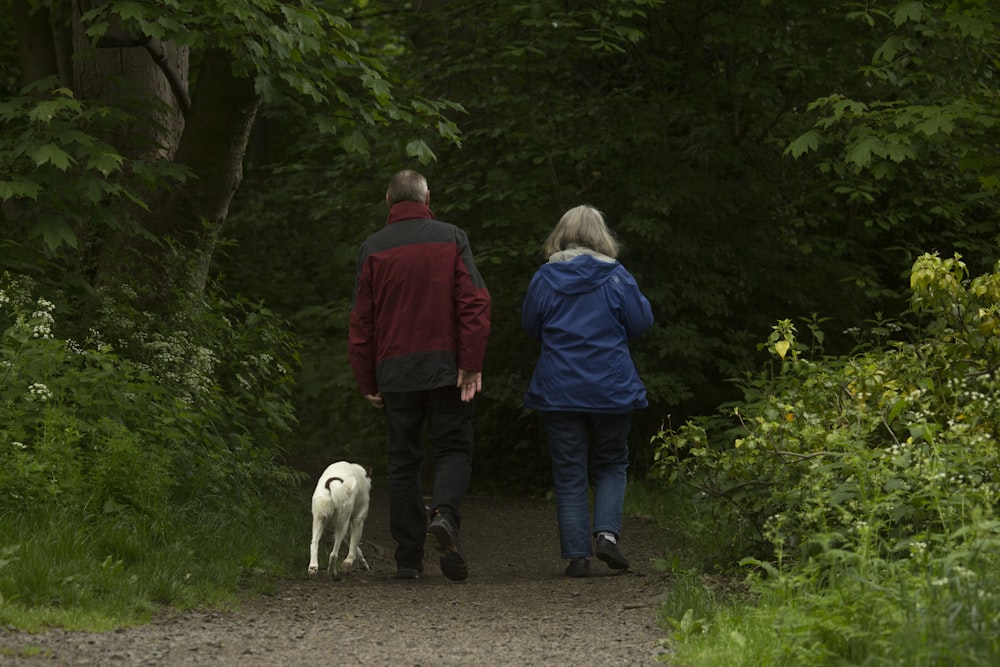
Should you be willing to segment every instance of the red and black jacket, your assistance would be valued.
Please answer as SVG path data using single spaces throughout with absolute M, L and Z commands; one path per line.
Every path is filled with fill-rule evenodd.
M 405 200 L 392 206 L 386 226 L 368 238 L 359 250 L 349 329 L 349 359 L 360 390 L 365 395 L 387 392 L 416 391 L 456 385 L 458 368 L 474 373 L 482 370 L 490 327 L 490 295 L 475 264 L 466 234 L 456 226 L 436 220 L 427 205 Z

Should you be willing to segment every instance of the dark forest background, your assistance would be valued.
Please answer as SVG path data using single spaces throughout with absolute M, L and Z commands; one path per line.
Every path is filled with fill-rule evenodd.
M 214 405 L 209 431 L 226 432 L 222 461 L 238 438 L 239 454 L 287 462 L 311 474 L 336 458 L 381 462 L 382 420 L 359 396 L 346 363 L 346 329 L 357 244 L 384 222 L 383 188 L 392 172 L 410 166 L 427 174 L 436 215 L 467 230 L 495 303 L 484 393 L 477 401 L 478 487 L 540 491 L 547 485 L 547 459 L 538 421 L 519 404 L 537 351 L 519 330 L 520 303 L 548 232 L 565 209 L 585 202 L 600 208 L 625 246 L 622 259 L 652 302 L 657 324 L 633 349 L 652 404 L 634 420 L 632 471 L 641 476 L 651 465 L 651 436 L 692 416 L 711 413 L 737 395 L 732 381 L 762 367 L 762 347 L 777 319 L 792 319 L 814 349 L 831 356 L 851 351 L 883 315 L 905 308 L 910 266 L 922 252 L 961 253 L 973 274 L 989 268 L 997 257 L 997 9 L 987 2 L 825 2 L 611 0 L 604 2 L 436 0 L 345 3 L 208 2 L 156 3 L 7 0 L 0 68 L 4 95 L 2 269 L 25 278 L 58 306 L 58 337 L 84 340 L 90 330 L 117 341 L 107 351 L 139 362 L 169 391 L 183 396 L 175 370 L 204 368 L 203 397 Z M 269 358 L 287 362 L 280 383 L 260 368 Z M 250 359 L 259 366 L 256 386 L 238 372 Z M 178 346 L 172 360 L 161 355 L 166 344 Z
M 633 349 L 651 398 L 650 408 L 636 416 L 631 443 L 634 473 L 644 473 L 651 459 L 650 437 L 662 428 L 708 412 L 737 395 L 730 380 L 761 367 L 760 347 L 778 318 L 791 318 L 828 354 L 846 353 L 882 313 L 896 313 L 905 302 L 909 267 L 921 252 L 962 253 L 974 272 L 990 267 L 997 256 L 994 113 L 982 91 L 991 84 L 995 67 L 929 4 L 907 16 L 895 2 L 865 10 L 854 3 L 770 2 L 627 2 L 588 3 L 420 2 L 409 11 L 367 4 L 350 19 L 368 32 L 404 94 L 451 101 L 462 107 L 447 114 L 461 130 L 460 141 L 448 141 L 430 129 L 417 134 L 435 154 L 426 165 L 403 151 L 409 128 L 365 128 L 363 151 L 348 154 L 280 108 L 266 109 L 251 138 L 245 183 L 233 202 L 226 235 L 231 241 L 214 263 L 224 289 L 261 299 L 289 320 L 304 344 L 296 404 L 300 425 L 289 451 L 312 466 L 340 456 L 372 458 L 381 444 L 382 421 L 358 396 L 345 360 L 346 327 L 357 244 L 385 221 L 382 196 L 389 174 L 402 167 L 416 167 L 429 177 L 435 214 L 467 229 L 494 300 L 494 326 L 485 373 L 486 390 L 477 404 L 477 481 L 485 487 L 539 489 L 547 483 L 547 459 L 539 422 L 519 405 L 537 350 L 519 330 L 520 304 L 546 235 L 565 209 L 586 202 L 601 209 L 624 244 L 623 260 L 652 302 L 657 325 Z

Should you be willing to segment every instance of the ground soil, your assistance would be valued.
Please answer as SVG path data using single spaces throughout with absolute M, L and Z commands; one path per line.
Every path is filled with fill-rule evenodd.
M 653 564 L 668 550 L 663 534 L 651 520 L 635 516 L 624 517 L 622 548 L 633 567 L 619 574 L 594 559 L 589 579 L 563 577 L 565 562 L 560 559 L 554 506 L 541 500 L 472 496 L 466 497 L 461 542 L 470 564 L 470 577 L 464 582 L 450 582 L 440 573 L 435 552 L 427 553 L 425 577 L 410 581 L 396 580 L 385 500 L 375 491 L 362 547 L 372 570 L 354 570 L 335 580 L 323 573 L 313 579 L 307 578 L 308 544 L 302 544 L 302 577 L 281 582 L 275 594 L 246 600 L 238 609 L 165 613 L 149 624 L 105 633 L 49 631 L 34 635 L 0 627 L 0 665 L 56 665 L 221 667 L 349 665 L 437 666 L 446 665 L 662 665 L 667 657 L 657 611 L 666 594 L 666 578 Z

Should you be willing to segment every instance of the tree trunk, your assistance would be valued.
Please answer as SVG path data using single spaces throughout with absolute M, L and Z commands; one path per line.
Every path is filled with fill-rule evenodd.
M 165 103 L 145 112 L 149 126 L 123 128 L 122 135 L 111 140 L 129 158 L 146 160 L 169 159 L 192 170 L 193 177 L 176 189 L 146 196 L 150 211 L 135 210 L 136 217 L 157 240 L 119 234 L 102 240 L 95 285 L 132 284 L 143 297 L 142 307 L 166 314 L 183 303 L 196 303 L 203 294 L 211 260 L 233 196 L 242 179 L 243 157 L 260 101 L 251 78 L 234 77 L 232 56 L 222 49 L 207 49 L 198 65 L 198 83 L 188 102 L 189 50 L 169 44 L 157 44 L 115 31 L 113 26 L 97 49 L 95 58 L 77 59 L 74 83 L 81 96 L 135 109 L 135 101 L 158 99 Z M 93 48 L 84 42 L 84 29 L 79 20 L 78 10 L 74 34 L 78 49 Z M 138 133 L 152 140 L 144 144 L 135 142 L 131 136 Z
M 127 109 L 135 120 L 127 127 L 115 128 L 113 136 L 102 137 L 128 159 L 152 162 L 166 159 L 188 168 L 194 175 L 177 188 L 140 193 L 149 210 L 137 206 L 129 213 L 149 235 L 110 226 L 82 231 L 85 249 L 94 256 L 78 264 L 95 267 L 89 280 L 95 285 L 129 285 L 141 296 L 139 306 L 166 315 L 186 302 L 197 303 L 204 292 L 211 260 L 231 202 L 243 176 L 243 160 L 260 101 L 252 78 L 233 75 L 233 55 L 221 49 L 209 48 L 198 63 L 198 85 L 189 101 L 188 86 L 190 65 L 188 48 L 131 34 L 113 23 L 96 45 L 88 37 L 81 17 L 90 9 L 110 0 L 75 0 L 71 17 L 53 22 L 47 10 L 32 11 L 30 0 L 12 0 L 25 84 L 60 72 L 67 32 L 72 35 L 72 88 L 80 100 Z M 114 200 L 109 206 L 128 206 L 124 200 Z
M 178 276 L 177 285 L 197 298 L 204 290 L 213 253 L 233 197 L 243 178 L 243 161 L 260 102 L 253 79 L 233 75 L 233 60 L 229 53 L 220 49 L 208 49 L 202 59 L 189 117 L 175 157 L 176 162 L 191 169 L 197 177 L 155 212 L 159 219 L 153 231 L 162 237 L 170 237 L 178 243 L 187 257 L 184 275 Z
M 74 62 L 73 89 L 81 99 L 96 100 L 133 111 L 139 120 L 135 126 L 122 128 L 120 136 L 108 138 L 125 157 L 144 159 L 172 158 L 184 127 L 184 118 L 169 77 L 165 75 L 163 66 L 157 64 L 143 45 L 149 42 L 138 35 L 131 35 L 112 25 L 100 43 L 91 44 L 80 16 L 95 3 L 79 2 L 74 4 L 73 37 Z M 179 79 L 179 85 L 186 90 L 188 83 L 189 51 L 187 47 L 168 44 L 162 46 L 165 64 Z M 149 142 L 136 142 L 132 136 L 137 133 Z M 149 100 L 158 100 L 163 104 L 151 105 Z
M 49 12 L 43 8 L 33 9 L 26 0 L 12 0 L 11 13 L 18 40 L 18 49 L 21 66 L 21 82 L 22 86 L 59 73 L 53 30 L 51 26 Z

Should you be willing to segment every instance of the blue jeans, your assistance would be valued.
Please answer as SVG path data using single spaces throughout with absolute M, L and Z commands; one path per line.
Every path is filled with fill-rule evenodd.
M 632 413 L 613 414 L 574 412 L 542 412 L 542 420 L 547 434 L 551 459 L 562 558 L 588 557 L 592 555 L 592 535 L 605 531 L 620 535 L 628 466 L 628 438 Z M 593 522 L 590 515 L 588 492 L 590 477 L 594 485 Z
M 434 471 L 431 511 L 439 510 L 451 517 L 457 528 L 461 523 L 461 502 L 470 482 L 473 451 L 473 403 L 462 403 L 458 387 L 448 386 L 424 391 L 383 393 L 388 429 L 387 445 L 390 528 L 391 535 L 397 543 L 395 558 L 398 567 L 422 568 L 427 521 L 422 480 L 424 453 L 422 433 L 426 423 Z

